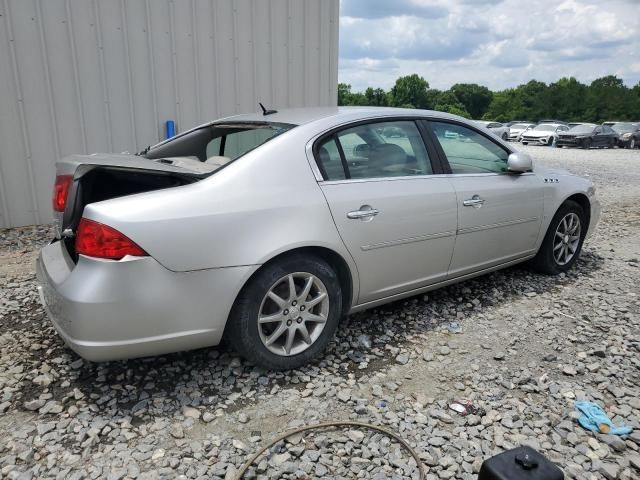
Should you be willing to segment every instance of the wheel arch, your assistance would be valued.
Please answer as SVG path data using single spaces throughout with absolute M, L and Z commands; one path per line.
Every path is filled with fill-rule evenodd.
M 582 208 L 584 212 L 585 216 L 585 222 L 586 224 L 584 229 L 585 235 L 589 228 L 591 219 L 591 204 L 586 194 L 580 193 L 575 193 L 570 196 L 564 200 L 558 208 L 558 209 L 568 201 L 573 201 L 579 204 Z
M 307 255 L 319 257 L 328 263 L 335 271 L 338 277 L 343 294 L 342 305 L 342 315 L 346 315 L 350 310 L 353 303 L 354 288 L 358 288 L 356 283 L 357 279 L 356 272 L 353 272 L 349 264 L 341 254 L 329 248 L 321 246 L 301 246 L 278 253 L 266 261 L 248 277 L 239 291 L 234 300 L 234 305 L 245 287 L 253 280 L 258 273 L 267 266 L 289 256 L 298 255 Z

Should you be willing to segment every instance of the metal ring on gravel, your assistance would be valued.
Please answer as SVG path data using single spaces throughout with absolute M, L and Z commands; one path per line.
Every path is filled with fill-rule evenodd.
M 419 480 L 426 480 L 426 475 L 422 463 L 414 449 L 403 439 L 395 433 L 383 427 L 360 422 L 348 421 L 337 421 L 333 422 L 327 422 L 301 427 L 285 433 L 277 437 L 266 444 L 243 465 L 234 478 L 236 480 L 241 480 L 243 476 L 251 465 L 268 449 L 279 442 L 293 435 L 312 430 L 334 427 L 356 427 L 378 431 L 392 438 L 401 444 L 410 454 L 414 459 L 418 468 Z

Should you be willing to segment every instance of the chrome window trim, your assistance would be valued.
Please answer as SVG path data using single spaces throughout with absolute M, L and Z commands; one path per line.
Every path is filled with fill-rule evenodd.
M 529 176 L 534 175 L 534 172 L 527 172 L 518 174 L 511 172 L 504 172 L 500 173 L 494 172 L 489 173 L 478 173 L 448 174 L 415 175 L 407 176 L 381 177 L 356 179 L 326 180 L 319 180 L 318 184 L 322 186 L 327 185 L 336 185 L 346 183 L 358 183 L 375 182 L 390 181 L 413 180 L 419 180 L 445 178 L 476 177 L 501 176 Z

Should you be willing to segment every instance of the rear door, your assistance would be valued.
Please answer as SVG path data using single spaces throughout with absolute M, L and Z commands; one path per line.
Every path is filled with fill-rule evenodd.
M 456 191 L 458 216 L 457 234 L 453 256 L 449 271 L 449 277 L 456 277 L 484 269 L 529 255 L 534 252 L 542 221 L 544 184 L 533 173 L 513 174 L 507 172 L 507 160 L 509 152 L 500 144 L 481 132 L 461 124 L 447 121 L 431 121 L 429 125 L 439 152 L 446 160 L 451 170 L 449 177 Z
M 448 179 L 434 174 L 440 173 L 438 164 L 433 162 L 436 153 L 427 151 L 421 131 L 414 120 L 399 119 L 352 124 L 322 137 L 315 144 L 314 151 L 318 166 L 325 180 L 320 183 L 339 233 L 357 265 L 360 283 L 358 303 L 365 303 L 415 289 L 445 279 L 453 251 L 457 221 L 456 195 Z

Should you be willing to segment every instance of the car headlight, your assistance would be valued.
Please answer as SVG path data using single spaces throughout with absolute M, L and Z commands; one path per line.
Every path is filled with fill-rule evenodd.
M 625 133 L 620 137 L 623 139 L 629 139 L 632 135 L 632 133 L 628 132 L 630 133 Z

